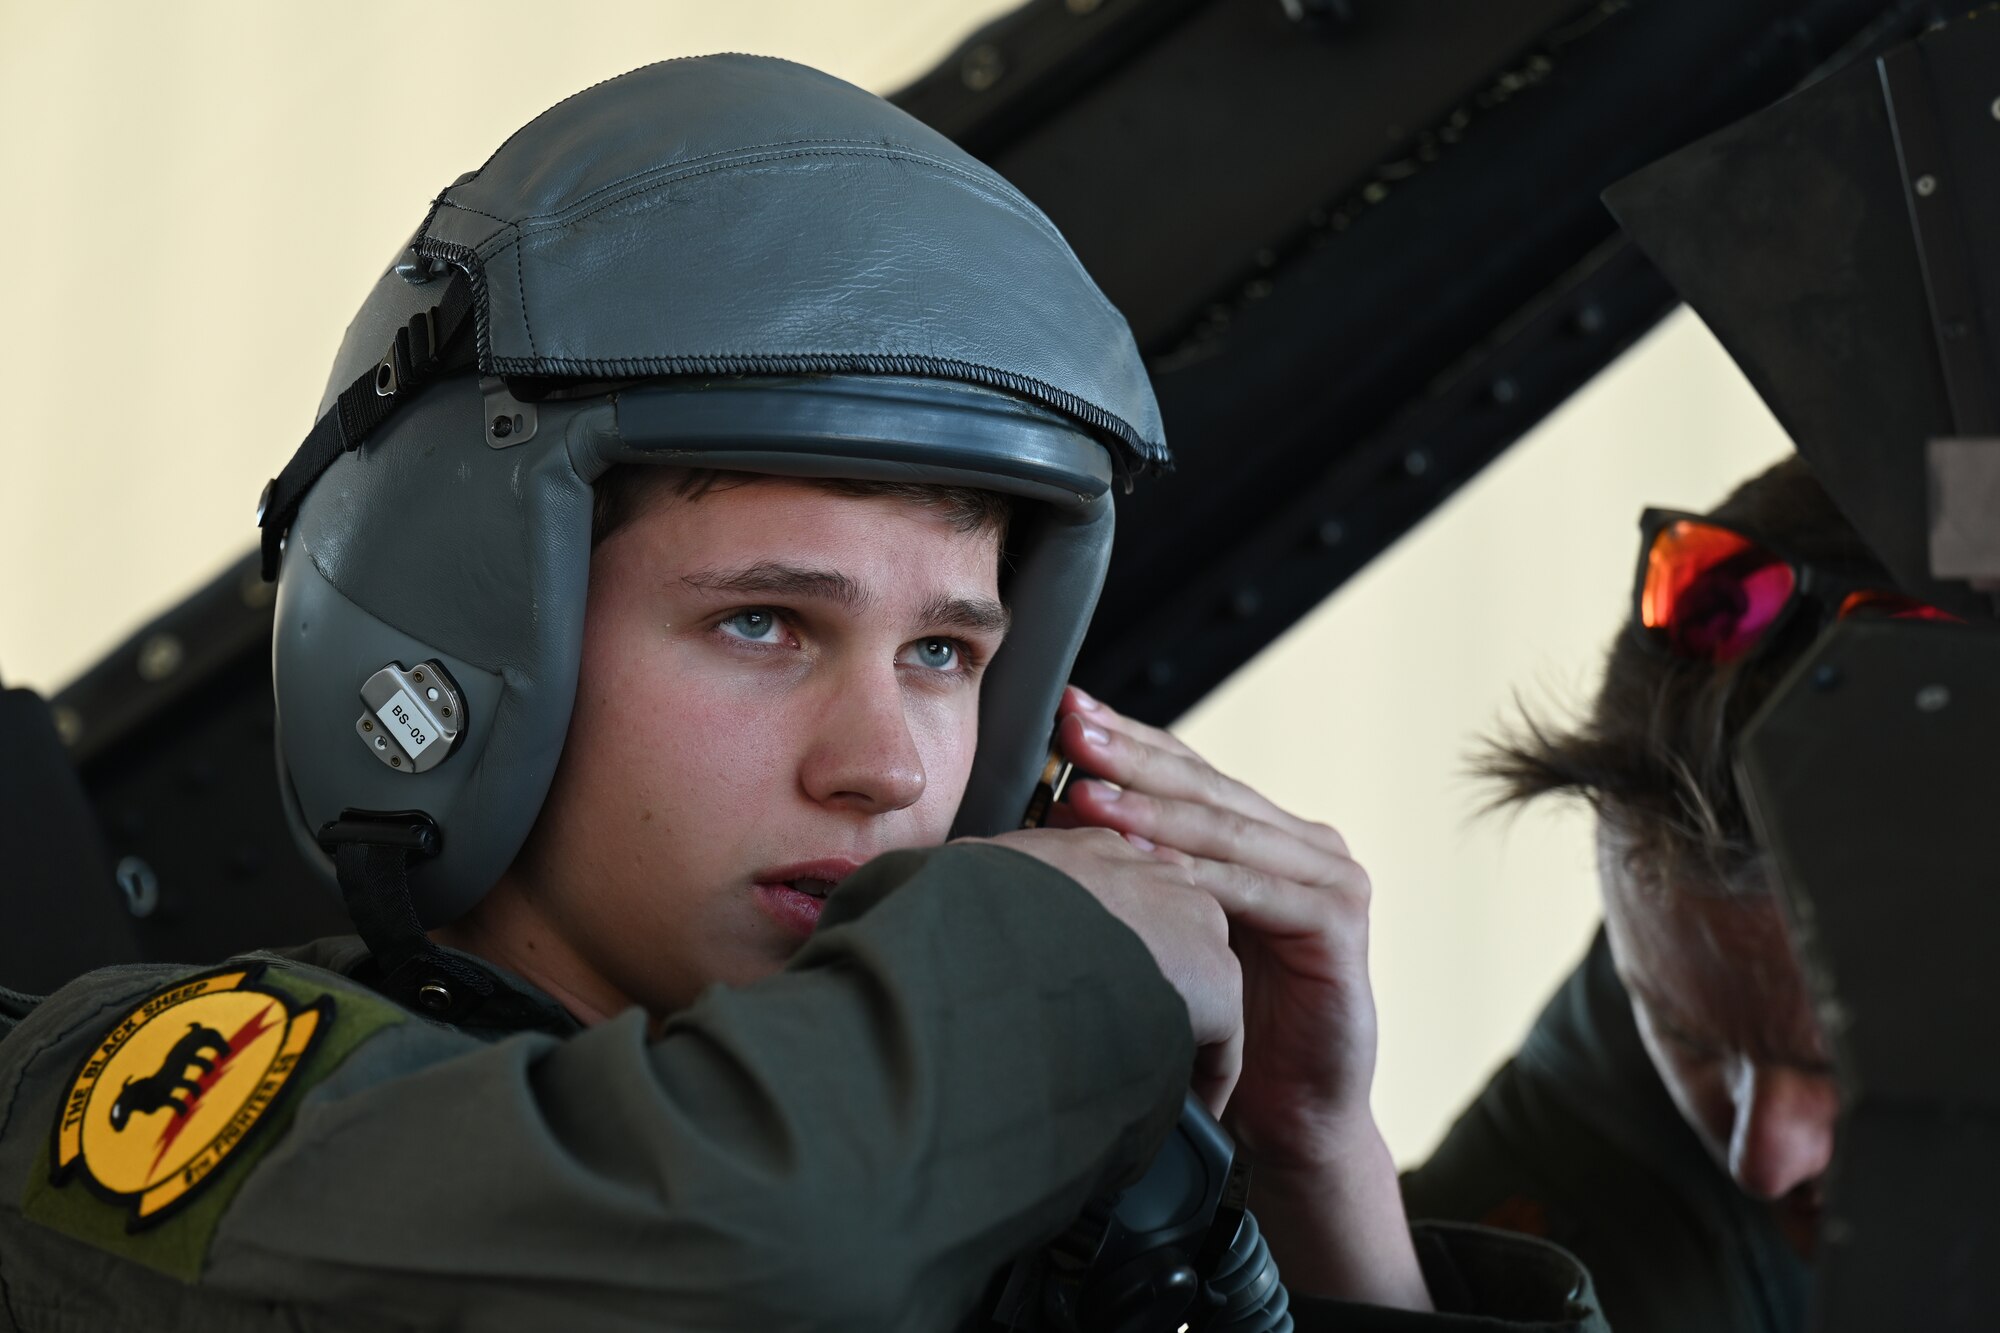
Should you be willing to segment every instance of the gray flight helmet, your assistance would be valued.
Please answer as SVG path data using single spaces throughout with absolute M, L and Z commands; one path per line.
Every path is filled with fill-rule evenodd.
M 333 879 L 321 833 L 351 813 L 421 812 L 437 829 L 435 853 L 410 865 L 409 894 L 422 926 L 444 924 L 474 906 L 510 864 L 536 820 L 561 754 L 578 679 L 595 483 L 613 465 L 651 462 L 752 472 L 976 486 L 1017 498 L 1006 593 L 1014 628 L 983 678 L 978 750 L 954 835 L 991 834 L 1016 825 L 1038 779 L 1057 703 L 1101 588 L 1112 536 L 1114 484 L 1169 462 L 1155 399 L 1131 333 L 1044 215 L 992 171 L 883 100 L 817 71 L 774 59 L 731 55 L 662 62 L 597 85 L 560 103 L 509 138 L 485 165 L 447 188 L 351 322 L 315 426 L 339 437 L 329 461 L 273 482 L 283 512 L 260 518 L 278 581 L 273 651 L 281 788 L 299 845 Z M 459 358 L 415 393 L 409 338 L 441 344 L 440 309 L 470 330 Z

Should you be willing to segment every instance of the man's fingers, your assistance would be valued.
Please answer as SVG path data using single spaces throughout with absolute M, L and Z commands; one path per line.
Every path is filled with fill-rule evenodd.
M 1333 883 L 1360 869 L 1351 861 L 1327 848 L 1304 841 L 1284 829 L 1229 808 L 1160 797 L 1133 787 L 1120 788 L 1101 781 L 1086 780 L 1073 785 L 1069 798 L 1073 817 L 1209 860 L 1235 862 L 1290 880 L 1310 884 Z
M 1171 732 L 1145 724 L 1120 713 L 1072 684 L 1066 688 L 1059 711 L 1082 719 L 1082 725 L 1110 737 L 1118 737 L 1174 755 L 1213 778 L 1216 797 L 1239 809 L 1276 824 L 1317 845 L 1323 846 L 1344 857 L 1351 854 L 1343 835 L 1323 822 L 1301 819 L 1273 803 L 1252 788 L 1223 775 Z M 1198 776 L 1194 783 L 1197 792 L 1209 789 Z
M 1198 757 L 1194 751 L 1170 732 L 1128 717 L 1105 705 L 1074 685 L 1069 685 L 1059 708 L 1059 713 L 1077 713 L 1101 728 L 1116 730 L 1162 749 L 1192 757 Z
M 1175 798 L 1229 804 L 1248 813 L 1281 813 L 1251 789 L 1224 776 L 1191 752 L 1172 751 L 1102 725 L 1100 720 L 1075 713 L 1064 716 L 1058 731 L 1066 754 L 1093 775 Z
M 1108 723 L 1101 715 L 1117 716 L 1101 705 L 1097 716 L 1071 712 L 1062 719 L 1058 733 L 1065 753 L 1089 774 L 1159 796 L 1232 810 L 1279 828 L 1304 841 L 1340 856 L 1349 855 L 1345 840 L 1334 828 L 1291 815 L 1245 784 L 1225 776 L 1177 741 L 1169 750 L 1118 728 L 1119 722 L 1136 727 L 1126 719 Z
M 1365 942 L 1370 884 L 1358 865 L 1340 882 L 1323 885 L 1303 885 L 1235 864 L 1196 858 L 1189 866 L 1195 885 L 1213 896 L 1231 922 L 1269 940 L 1316 938 L 1329 941 L 1358 938 Z
M 1192 863 L 1192 858 L 1176 849 L 1159 845 L 1144 835 L 1119 829 L 1101 819 L 1089 818 L 1076 806 L 1067 801 L 1051 805 L 1042 827 L 1046 829 L 1069 830 L 1096 828 L 1123 836 L 1128 845 L 1157 859 L 1185 865 Z

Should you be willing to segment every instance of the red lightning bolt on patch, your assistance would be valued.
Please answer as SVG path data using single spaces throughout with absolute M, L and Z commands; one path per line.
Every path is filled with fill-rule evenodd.
M 275 1024 L 266 1021 L 277 1007 L 275 1001 L 242 1025 L 228 1040 L 228 1050 L 213 1067 L 197 1080 L 197 1089 L 187 1100 L 185 1107 L 170 1117 L 159 1138 L 159 1148 L 148 1174 L 155 1171 L 169 1148 L 192 1117 L 203 1096 L 226 1072 L 237 1055 Z

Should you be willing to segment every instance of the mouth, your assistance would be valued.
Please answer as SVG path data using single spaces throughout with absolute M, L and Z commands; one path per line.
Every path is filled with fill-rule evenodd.
M 756 885 L 780 885 L 817 898 L 825 898 L 835 887 L 863 864 L 861 860 L 848 857 L 829 857 L 768 868 L 758 872 L 751 878 Z
M 751 887 L 757 902 L 775 922 L 789 933 L 800 936 L 810 935 L 816 927 L 825 901 L 834 889 L 863 862 L 849 858 L 826 858 L 760 870 L 753 877 Z

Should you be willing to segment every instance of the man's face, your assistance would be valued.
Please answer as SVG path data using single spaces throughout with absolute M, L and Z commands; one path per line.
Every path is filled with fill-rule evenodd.
M 1838 1104 L 1833 1072 L 1778 906 L 1769 895 L 1732 899 L 1675 886 L 1654 887 L 1632 871 L 1623 836 L 1601 825 L 1599 845 L 1607 929 L 1616 967 L 1632 1000 L 1641 1039 L 1681 1113 L 1745 1193 L 1773 1202 L 1781 1228 L 1797 1250 L 1810 1257 L 1817 1225 L 1823 1175 L 1831 1159 Z
M 975 751 L 980 673 L 1005 633 L 997 587 L 998 533 L 964 532 L 909 500 L 846 497 L 796 481 L 761 479 L 686 499 L 658 491 L 593 553 L 577 702 L 559 769 L 531 840 L 510 874 L 562 950 L 600 981 L 597 1008 L 635 1002 L 657 1016 L 686 1005 L 710 982 L 746 983 L 778 969 L 812 930 L 829 884 L 885 850 L 942 843 L 962 797 Z

